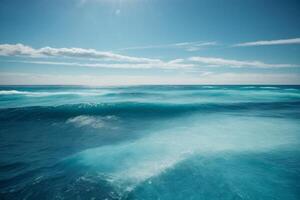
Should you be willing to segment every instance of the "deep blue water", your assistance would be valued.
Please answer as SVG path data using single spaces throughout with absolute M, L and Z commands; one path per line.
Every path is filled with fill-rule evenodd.
M 77 199 L 127 199 L 147 200 L 158 199 L 163 200 L 240 199 L 267 200 L 265 199 L 296 200 L 300 198 L 300 86 L 155 86 L 109 87 L 41 86 L 1 86 L 0 91 L 0 199 Z

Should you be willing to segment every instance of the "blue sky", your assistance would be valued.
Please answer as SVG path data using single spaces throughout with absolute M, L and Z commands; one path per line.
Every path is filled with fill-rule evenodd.
M 294 0 L 143 0 L 1 0 L 0 9 L 0 84 L 74 84 L 97 85 L 150 84 L 300 84 L 300 1 Z

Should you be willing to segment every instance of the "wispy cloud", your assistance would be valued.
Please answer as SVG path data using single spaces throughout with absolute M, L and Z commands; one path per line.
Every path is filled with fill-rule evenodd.
M 118 68 L 147 69 L 151 68 L 168 69 L 190 68 L 210 66 L 223 66 L 233 68 L 244 67 L 267 68 L 296 67 L 300 65 L 286 64 L 273 64 L 260 61 L 238 60 L 227 59 L 215 57 L 204 57 L 200 56 L 196 57 L 182 58 L 165 61 L 165 60 L 141 57 L 127 56 L 110 52 L 102 51 L 98 51 L 94 49 L 72 48 L 59 48 L 45 47 L 37 49 L 21 44 L 0 44 L 0 56 L 18 56 L 35 58 L 31 60 L 17 60 L 5 61 L 8 62 L 15 62 L 31 64 L 50 65 L 76 66 L 80 67 L 103 68 Z M 54 59 L 64 57 L 73 58 L 87 58 L 91 63 L 78 62 L 78 60 L 71 62 L 36 60 L 36 58 L 45 58 L 45 57 Z M 178 47 L 187 47 L 192 43 L 177 43 L 171 45 Z M 206 45 L 210 45 L 212 44 L 197 44 L 197 46 Z
M 182 49 L 188 51 L 197 51 L 204 47 L 213 46 L 219 45 L 218 44 L 218 43 L 214 41 L 212 42 L 201 42 L 197 41 L 199 42 L 190 42 L 174 43 L 170 44 L 154 45 L 139 46 L 123 48 L 117 50 L 134 50 L 151 49 L 164 49 L 175 48 Z
M 296 44 L 300 44 L 300 38 L 291 38 L 293 39 L 288 39 L 272 40 L 264 40 L 260 41 L 248 42 L 236 44 L 233 46 L 241 47 L 254 46 L 258 46 L 275 45 L 281 45 Z
M 294 67 L 298 65 L 286 64 L 272 64 L 266 63 L 259 61 L 245 61 L 228 59 L 213 57 L 192 57 L 187 60 L 191 61 L 209 65 L 212 66 L 218 66 L 237 67 L 255 67 L 262 68 L 287 67 Z
M 59 48 L 45 47 L 37 49 L 32 48 L 32 47 L 21 44 L 0 44 L 0 56 L 18 56 L 41 57 L 63 57 L 86 58 L 99 59 L 103 60 L 116 61 L 134 62 L 138 63 L 141 62 L 160 62 L 160 60 L 156 59 L 137 57 L 127 56 L 110 52 L 102 51 L 98 51 L 94 49 L 72 48 Z
M 299 65 L 287 64 L 274 64 L 266 63 L 259 61 L 246 61 L 226 59 L 222 58 L 210 57 L 192 57 L 185 59 L 176 59 L 168 61 L 151 62 L 143 63 L 93 63 L 71 62 L 58 62 L 54 61 L 32 60 L 5 60 L 1 62 L 11 62 L 29 64 L 49 65 L 68 66 L 77 67 L 100 68 L 106 68 L 127 69 L 149 69 L 153 68 L 162 69 L 193 69 L 210 66 L 217 67 L 242 68 L 240 67 L 264 68 L 277 68 L 292 67 L 296 67 Z
M 29 60 L 31 61 L 25 60 L 9 60 L 4 62 L 8 62 L 21 63 L 28 64 L 51 65 L 70 66 L 75 67 L 79 67 L 100 68 L 112 68 L 123 69 L 121 68 L 130 69 L 149 69 L 153 68 L 166 69 L 190 68 L 191 68 L 195 66 L 195 65 L 191 63 L 185 63 L 184 60 L 180 59 L 174 59 L 176 60 L 166 61 L 168 62 L 161 61 L 157 62 L 141 63 L 89 63 L 69 62 L 63 62 L 47 61 L 43 61 Z

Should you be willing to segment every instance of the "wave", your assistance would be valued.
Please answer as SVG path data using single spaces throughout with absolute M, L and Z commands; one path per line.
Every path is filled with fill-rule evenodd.
M 128 102 L 126 103 L 80 104 L 45 107 L 31 107 L 4 109 L 0 110 L 0 122 L 11 120 L 11 126 L 19 126 L 22 131 L 24 120 L 39 120 L 47 118 L 59 119 L 61 123 L 56 124 L 57 128 L 47 133 L 46 129 L 54 127 L 48 126 L 33 131 L 41 130 L 46 131 L 38 136 L 49 143 L 59 137 L 63 148 L 52 146 L 62 154 L 64 147 L 68 151 L 69 147 L 68 143 L 72 143 L 76 140 L 80 140 L 80 144 L 85 147 L 62 156 L 53 163 L 44 165 L 33 164 L 33 169 L 21 163 L 4 164 L 0 167 L 7 175 L 8 169 L 16 170 L 25 169 L 19 173 L 4 178 L 0 184 L 2 193 L 5 199 L 20 199 L 26 196 L 30 199 L 54 199 L 58 197 L 69 199 L 76 199 L 76 195 L 85 198 L 92 199 L 96 197 L 100 199 L 131 199 L 126 196 L 131 195 L 137 195 L 135 199 L 153 199 L 152 193 L 147 193 L 154 188 L 156 192 L 169 195 L 170 199 L 175 199 L 173 193 L 174 188 L 180 188 L 176 194 L 188 191 L 198 200 L 199 188 L 206 188 L 207 183 L 212 185 L 212 189 L 224 189 L 224 186 L 232 184 L 230 177 L 240 170 L 245 170 L 237 175 L 244 178 L 243 174 L 248 173 L 247 177 L 257 173 L 254 180 L 266 180 L 256 178 L 268 172 L 261 173 L 256 170 L 272 168 L 261 166 L 250 171 L 247 166 L 233 165 L 222 166 L 228 157 L 221 157 L 212 161 L 215 165 L 211 169 L 206 167 L 212 164 L 206 161 L 200 165 L 193 163 L 196 158 L 211 158 L 220 155 L 242 154 L 242 156 L 248 153 L 258 154 L 279 149 L 299 148 L 299 128 L 298 121 L 285 118 L 267 118 L 263 119 L 255 116 L 246 116 L 252 110 L 256 113 L 260 111 L 264 112 L 268 109 L 288 109 L 299 111 L 300 102 L 252 103 L 190 104 L 137 103 Z M 140 137 L 136 137 L 103 145 L 85 146 L 83 141 L 92 135 L 82 134 L 77 139 L 73 128 L 72 135 L 64 131 L 73 126 L 80 132 L 90 128 L 99 136 L 102 129 L 117 125 L 121 126 L 130 123 L 129 129 L 124 129 L 131 137 L 134 129 L 138 130 Z M 160 117 L 168 115 L 167 122 L 159 120 L 159 125 L 145 126 L 145 121 L 153 117 Z M 224 168 L 225 179 L 219 179 L 215 177 L 216 167 Z M 143 122 L 134 120 L 130 121 L 130 115 L 135 116 Z M 241 183 L 254 184 L 251 176 L 247 182 L 243 181 Z M 28 143 L 27 150 L 29 146 L 38 149 L 33 143 Z M 106 140 L 103 136 L 91 140 Z M 234 115 L 228 115 L 221 112 L 234 112 Z M 171 118 L 181 114 L 188 114 L 178 118 Z M 24 130 L 32 128 L 30 122 Z M 282 163 L 292 163 L 291 159 L 284 162 L 277 160 Z M 268 156 L 267 163 L 275 157 Z M 146 193 L 152 197 L 142 198 Z M 41 120 L 36 125 L 44 126 Z M 116 124 L 119 120 L 123 120 L 122 124 Z M 229 168 L 233 172 L 225 174 Z M 232 186 L 236 187 L 243 184 L 238 183 Z M 180 169 L 181 165 L 185 165 L 184 170 Z M 54 157 L 50 150 L 49 157 Z M 19 131 L 25 136 L 27 132 Z M 54 136 L 54 132 L 62 132 Z M 49 158 L 43 153 L 44 159 Z M 251 158 L 247 163 L 253 163 Z M 185 178 L 190 176 L 190 182 Z M 33 153 L 26 153 L 33 157 Z M 104 130 L 105 135 L 110 135 Z M 196 112 L 201 114 L 192 115 Z M 239 193 L 235 190 L 230 192 Z M 166 127 L 163 123 L 168 123 Z M 210 174 L 204 170 L 209 170 Z
M 64 119 L 81 115 L 94 116 L 112 116 L 135 117 L 140 117 L 144 118 L 151 117 L 170 117 L 178 115 L 200 112 L 208 113 L 225 112 L 250 111 L 281 110 L 286 110 L 295 111 L 296 115 L 300 105 L 300 101 L 284 101 L 282 102 L 274 102 L 270 103 L 264 102 L 234 103 L 205 103 L 201 104 L 197 103 L 185 104 L 161 103 L 143 103 L 131 102 L 111 103 L 89 104 L 70 104 L 58 106 L 37 106 L 31 107 L 9 108 L 1 109 L 0 120 L 19 120 L 24 119 L 24 120 L 41 118 Z M 80 118 L 76 119 L 80 121 Z

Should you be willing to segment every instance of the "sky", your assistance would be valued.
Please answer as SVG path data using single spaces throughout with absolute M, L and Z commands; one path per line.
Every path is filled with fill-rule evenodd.
M 58 85 L 114 85 L 161 84 L 300 84 L 300 0 L 137 0 L 0 0 L 0 85 L 26 85 L 45 84 Z

